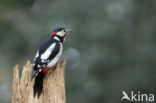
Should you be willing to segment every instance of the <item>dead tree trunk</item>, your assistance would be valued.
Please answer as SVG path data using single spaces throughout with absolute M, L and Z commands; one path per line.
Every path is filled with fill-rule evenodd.
M 12 103 L 65 103 L 66 101 L 65 90 L 65 86 L 64 73 L 66 61 L 60 62 L 57 66 L 57 68 L 50 73 L 44 80 L 43 91 L 39 99 L 38 100 L 37 95 L 34 99 L 33 94 L 33 88 L 34 80 L 31 81 L 30 78 L 30 76 L 32 68 L 32 63 L 31 65 L 30 61 L 27 61 L 27 63 L 23 68 L 22 75 L 20 79 L 19 76 L 19 67 L 17 64 L 14 68 L 13 76 L 12 91 Z

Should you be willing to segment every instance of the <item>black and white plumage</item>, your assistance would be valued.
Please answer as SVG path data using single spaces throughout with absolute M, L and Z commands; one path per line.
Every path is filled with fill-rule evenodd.
M 34 59 L 34 63 L 32 72 L 31 77 L 32 80 L 35 76 L 36 78 L 35 77 L 34 92 L 34 97 L 38 91 L 38 97 L 39 97 L 42 91 L 43 85 L 43 81 L 45 74 L 46 76 L 47 71 L 46 71 L 47 69 L 45 68 L 50 68 L 56 65 L 60 58 L 62 54 L 63 48 L 63 46 L 64 40 L 67 34 L 70 30 L 67 30 L 63 28 L 59 28 L 55 29 L 52 33 L 52 36 L 43 42 L 40 47 Z
M 56 40 L 52 37 L 44 41 L 37 53 L 34 60 L 34 66 L 33 71 L 34 69 L 33 73 L 34 72 L 32 76 L 32 78 L 35 76 L 37 76 L 39 72 L 40 72 L 47 67 L 49 67 L 49 68 L 55 65 L 58 61 L 62 53 L 63 47 L 62 48 L 62 43 L 60 41 Z

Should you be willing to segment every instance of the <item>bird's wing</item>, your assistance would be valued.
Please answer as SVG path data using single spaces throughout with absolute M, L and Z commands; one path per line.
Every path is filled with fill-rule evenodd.
M 56 41 L 52 40 L 50 40 L 52 41 L 48 40 L 46 41 L 42 44 L 35 57 L 35 59 L 33 69 L 31 76 L 31 80 L 34 76 L 37 76 L 39 72 L 40 72 L 47 67 L 48 63 L 55 58 L 55 57 L 58 53 L 60 49 L 60 43 Z
M 36 61 L 36 60 L 39 55 L 39 50 L 38 50 L 34 58 L 34 61 Z

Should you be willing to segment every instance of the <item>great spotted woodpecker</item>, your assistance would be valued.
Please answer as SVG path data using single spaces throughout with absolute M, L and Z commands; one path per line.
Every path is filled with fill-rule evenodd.
M 66 36 L 69 31 L 71 31 L 71 29 L 59 28 L 56 29 L 52 31 L 54 32 L 51 33 L 51 37 L 44 41 L 41 45 L 34 59 L 34 63 L 31 75 L 31 81 L 35 76 L 35 82 L 33 88 L 34 94 L 34 98 L 37 93 L 38 93 L 38 99 L 40 95 L 41 95 L 43 87 L 43 81 L 45 76 L 50 69 L 51 68 L 55 66 L 59 60 L 62 54 L 63 48 L 63 44 Z

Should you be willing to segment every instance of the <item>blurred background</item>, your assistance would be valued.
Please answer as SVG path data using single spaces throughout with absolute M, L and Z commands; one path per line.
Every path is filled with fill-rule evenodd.
M 144 93 L 156 93 L 156 44 L 156 0 L 76 0 L 5 0 L 1 0 L 0 3 L 0 103 L 11 103 L 11 91 L 13 68 L 16 64 L 19 64 L 21 69 L 28 59 L 29 60 L 33 61 L 34 56 L 42 41 L 49 37 L 53 29 L 59 27 L 72 28 L 73 32 L 66 38 L 62 59 L 67 59 L 66 74 L 65 72 L 66 80 L 67 103 L 121 103 L 122 91 L 124 90 L 128 93 L 132 91 Z

